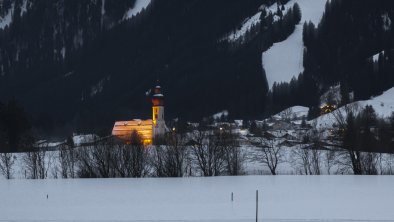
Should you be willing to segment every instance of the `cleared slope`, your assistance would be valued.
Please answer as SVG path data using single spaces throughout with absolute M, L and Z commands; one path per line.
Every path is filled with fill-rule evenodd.
M 364 220 L 389 220 L 394 218 L 394 212 L 390 209 L 394 192 L 392 185 L 394 181 L 394 177 L 374 176 L 252 176 L 247 177 L 180 178 L 176 179 L 116 179 L 44 180 L 20 180 L 0 181 L 0 189 L 4 191 L 0 193 L 0 221 L 46 221 L 50 220 L 57 221 L 135 221 L 139 220 L 148 221 L 158 221 L 163 220 L 176 221 L 252 221 L 255 216 L 255 190 L 260 189 L 260 217 L 265 221 L 282 221 L 293 219 L 334 221 Z M 230 201 L 231 192 L 234 192 L 234 202 Z
M 274 82 L 288 82 L 295 76 L 296 76 L 304 70 L 303 63 L 303 53 L 304 47 L 302 39 L 302 32 L 304 21 L 310 21 L 317 25 L 322 17 L 326 0 L 291 0 L 286 5 L 287 8 L 297 2 L 301 8 L 302 18 L 300 24 L 296 26 L 294 33 L 289 36 L 286 40 L 275 44 L 269 49 L 263 53 L 262 59 L 264 70 L 265 68 L 268 83 L 270 90 L 272 87 Z

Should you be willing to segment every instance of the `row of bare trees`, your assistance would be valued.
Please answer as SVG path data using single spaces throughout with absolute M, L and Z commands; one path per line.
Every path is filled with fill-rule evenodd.
M 221 129 L 200 129 L 186 133 L 170 132 L 163 139 L 163 144 L 152 146 L 144 146 L 140 137 L 137 132 L 133 132 L 128 143 L 122 143 L 111 138 L 96 142 L 86 147 L 74 147 L 68 143 L 62 145 L 57 152 L 49 151 L 45 148 L 32 152 L 23 153 L 21 160 L 25 174 L 25 178 L 38 179 L 44 179 L 50 176 L 57 178 L 102 178 L 125 177 L 143 177 L 147 176 L 168 177 L 199 176 L 238 175 L 243 173 L 244 156 L 238 143 L 239 137 L 230 129 L 219 128 Z M 7 179 L 12 178 L 12 168 L 15 163 L 14 153 L 2 153 L 0 157 L 0 169 Z
M 259 144 L 257 151 L 252 158 L 253 161 L 259 161 L 269 170 L 272 175 L 276 175 L 279 173 L 288 173 L 300 175 L 343 174 L 386 175 L 394 175 L 394 155 L 385 153 L 364 152 L 355 150 L 347 150 L 340 147 L 340 143 L 337 147 L 332 147 L 328 149 L 323 146 L 319 146 L 313 141 L 302 141 L 292 147 L 285 148 L 280 139 L 276 138 L 269 139 L 262 137 Z M 286 172 L 278 171 L 279 166 L 287 164 Z M 363 173 L 357 173 L 359 169 Z M 291 173 L 289 167 L 293 169 Z

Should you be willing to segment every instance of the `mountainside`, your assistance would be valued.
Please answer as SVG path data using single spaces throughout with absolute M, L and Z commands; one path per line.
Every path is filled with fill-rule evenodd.
M 315 113 L 320 102 L 319 97 L 331 86 L 340 84 L 343 95 L 353 92 L 356 99 L 364 99 L 380 93 L 394 85 L 392 56 L 394 37 L 393 25 L 394 5 L 388 0 L 377 3 L 371 0 L 334 0 L 330 1 L 286 0 L 251 0 L 245 1 L 209 0 L 86 0 L 73 2 L 62 0 L 47 1 L 29 0 L 2 0 L 0 6 L 0 101 L 5 102 L 14 97 L 30 113 L 33 125 L 51 131 L 55 128 L 66 128 L 79 131 L 108 131 L 115 120 L 150 117 L 150 100 L 145 93 L 159 80 L 166 97 L 166 119 L 176 118 L 198 120 L 223 110 L 229 110 L 229 118 L 252 119 L 262 117 L 290 106 L 299 105 L 310 107 L 311 114 Z M 344 95 L 343 104 L 349 102 Z
M 115 119 L 148 118 L 150 113 L 149 98 L 145 97 L 145 92 L 159 79 L 166 95 L 167 111 L 168 117 L 181 117 L 197 119 L 227 108 L 234 116 L 256 116 L 262 113 L 266 90 L 265 81 L 260 62 L 258 41 L 252 41 L 236 49 L 230 48 L 229 44 L 219 42 L 220 38 L 266 1 L 254 0 L 246 4 L 238 1 L 179 1 L 152 1 L 146 10 L 138 16 L 118 23 L 108 22 L 123 18 L 129 7 L 125 7 L 117 15 L 113 9 L 110 16 L 102 16 L 101 1 L 89 2 L 79 2 L 69 6 L 67 2 L 46 3 L 34 2 L 23 16 L 14 19 L 10 26 L 2 31 L 2 44 L 12 49 L 2 49 L 2 58 L 3 70 L 0 86 L 0 95 L 3 100 L 15 96 L 31 112 L 42 116 L 50 115 L 53 119 L 68 122 L 72 119 L 76 125 L 91 128 L 99 126 L 109 126 Z M 71 7 L 71 15 L 52 12 L 52 7 L 58 7 L 65 10 Z M 55 47 L 57 35 L 64 37 L 65 44 Z M 61 27 L 73 29 L 61 31 Z M 11 33 L 17 37 L 7 36 Z M 105 10 L 105 15 L 111 11 Z

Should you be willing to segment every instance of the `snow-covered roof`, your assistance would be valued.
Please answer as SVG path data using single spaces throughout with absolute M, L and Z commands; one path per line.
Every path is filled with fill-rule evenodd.
M 86 143 L 91 143 L 95 141 L 100 137 L 94 134 L 87 134 L 85 135 L 74 135 L 72 139 L 73 139 L 74 145 L 78 146 Z

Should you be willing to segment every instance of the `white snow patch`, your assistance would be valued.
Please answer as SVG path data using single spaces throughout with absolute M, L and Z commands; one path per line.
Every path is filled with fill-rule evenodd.
M 107 79 L 103 79 L 99 81 L 96 85 L 92 86 L 90 92 L 90 96 L 93 97 L 99 93 L 101 93 L 104 88 L 105 80 Z
M 0 221 L 153 221 L 205 221 L 209 222 L 218 221 L 253 221 L 255 217 L 255 192 L 259 189 L 259 218 L 263 221 L 275 222 L 290 221 L 378 221 L 383 220 L 392 221 L 394 214 L 391 204 L 394 196 L 394 177 L 386 176 L 246 176 L 242 177 L 181 178 L 131 179 L 102 179 L 38 180 L 0 180 L 1 195 L 0 208 Z M 234 201 L 230 201 L 232 191 L 234 195 Z
M 101 13 L 102 16 L 105 15 L 105 0 L 102 0 Z
M 233 41 L 231 42 L 238 40 L 238 39 L 246 34 L 246 32 L 254 26 L 258 24 L 260 21 L 259 19 L 261 15 L 261 11 L 251 17 L 245 20 L 240 29 L 239 29 L 232 33 L 227 37 L 228 41 Z
M 24 0 L 21 7 L 20 16 L 24 16 L 22 15 L 27 12 L 27 0 Z
M 384 51 L 382 51 L 372 56 L 373 63 L 374 62 L 378 62 L 380 53 L 383 53 L 384 56 Z
M 220 119 L 222 117 L 226 117 L 230 114 L 229 113 L 227 110 L 223 110 L 223 111 L 217 113 L 211 116 L 215 119 Z
M 300 24 L 295 26 L 295 31 L 285 40 L 275 44 L 263 54 L 262 58 L 263 62 L 263 66 L 265 70 L 269 87 L 272 89 L 273 83 L 288 82 L 294 77 L 296 77 L 304 70 L 303 63 L 303 55 L 304 47 L 302 39 L 303 25 L 305 21 L 308 22 L 310 21 L 317 25 L 321 19 L 325 8 L 325 4 L 327 0 L 291 0 L 288 4 L 292 5 L 297 2 L 300 6 L 302 17 Z
M 308 107 L 298 106 L 294 106 L 289 108 L 288 108 L 273 116 L 274 119 L 279 120 L 288 119 L 290 120 L 301 119 L 308 116 L 309 109 Z
M 65 141 L 61 142 L 49 142 L 45 140 L 41 140 L 37 142 L 34 145 L 34 147 L 41 148 L 54 148 L 59 146 L 65 143 L 63 142 Z
M 97 135 L 93 134 L 88 134 L 84 135 L 74 135 L 72 139 L 73 139 L 73 142 L 75 146 L 79 146 L 83 144 L 90 143 L 94 142 L 95 141 L 100 138 Z
M 148 7 L 148 6 L 151 2 L 151 0 L 136 0 L 134 7 L 128 10 L 125 15 L 124 18 L 125 19 L 129 19 L 135 16 L 139 13 L 144 9 Z
M 62 56 L 63 59 L 65 59 L 66 52 L 66 48 L 63 46 L 60 52 Z
M 11 24 L 12 20 L 12 17 L 14 9 L 14 4 L 13 3 L 8 11 L 8 12 L 4 17 L 0 17 L 0 29 L 3 29 Z
M 380 17 L 382 17 L 383 25 L 383 30 L 388 31 L 391 29 L 391 20 L 387 12 Z

